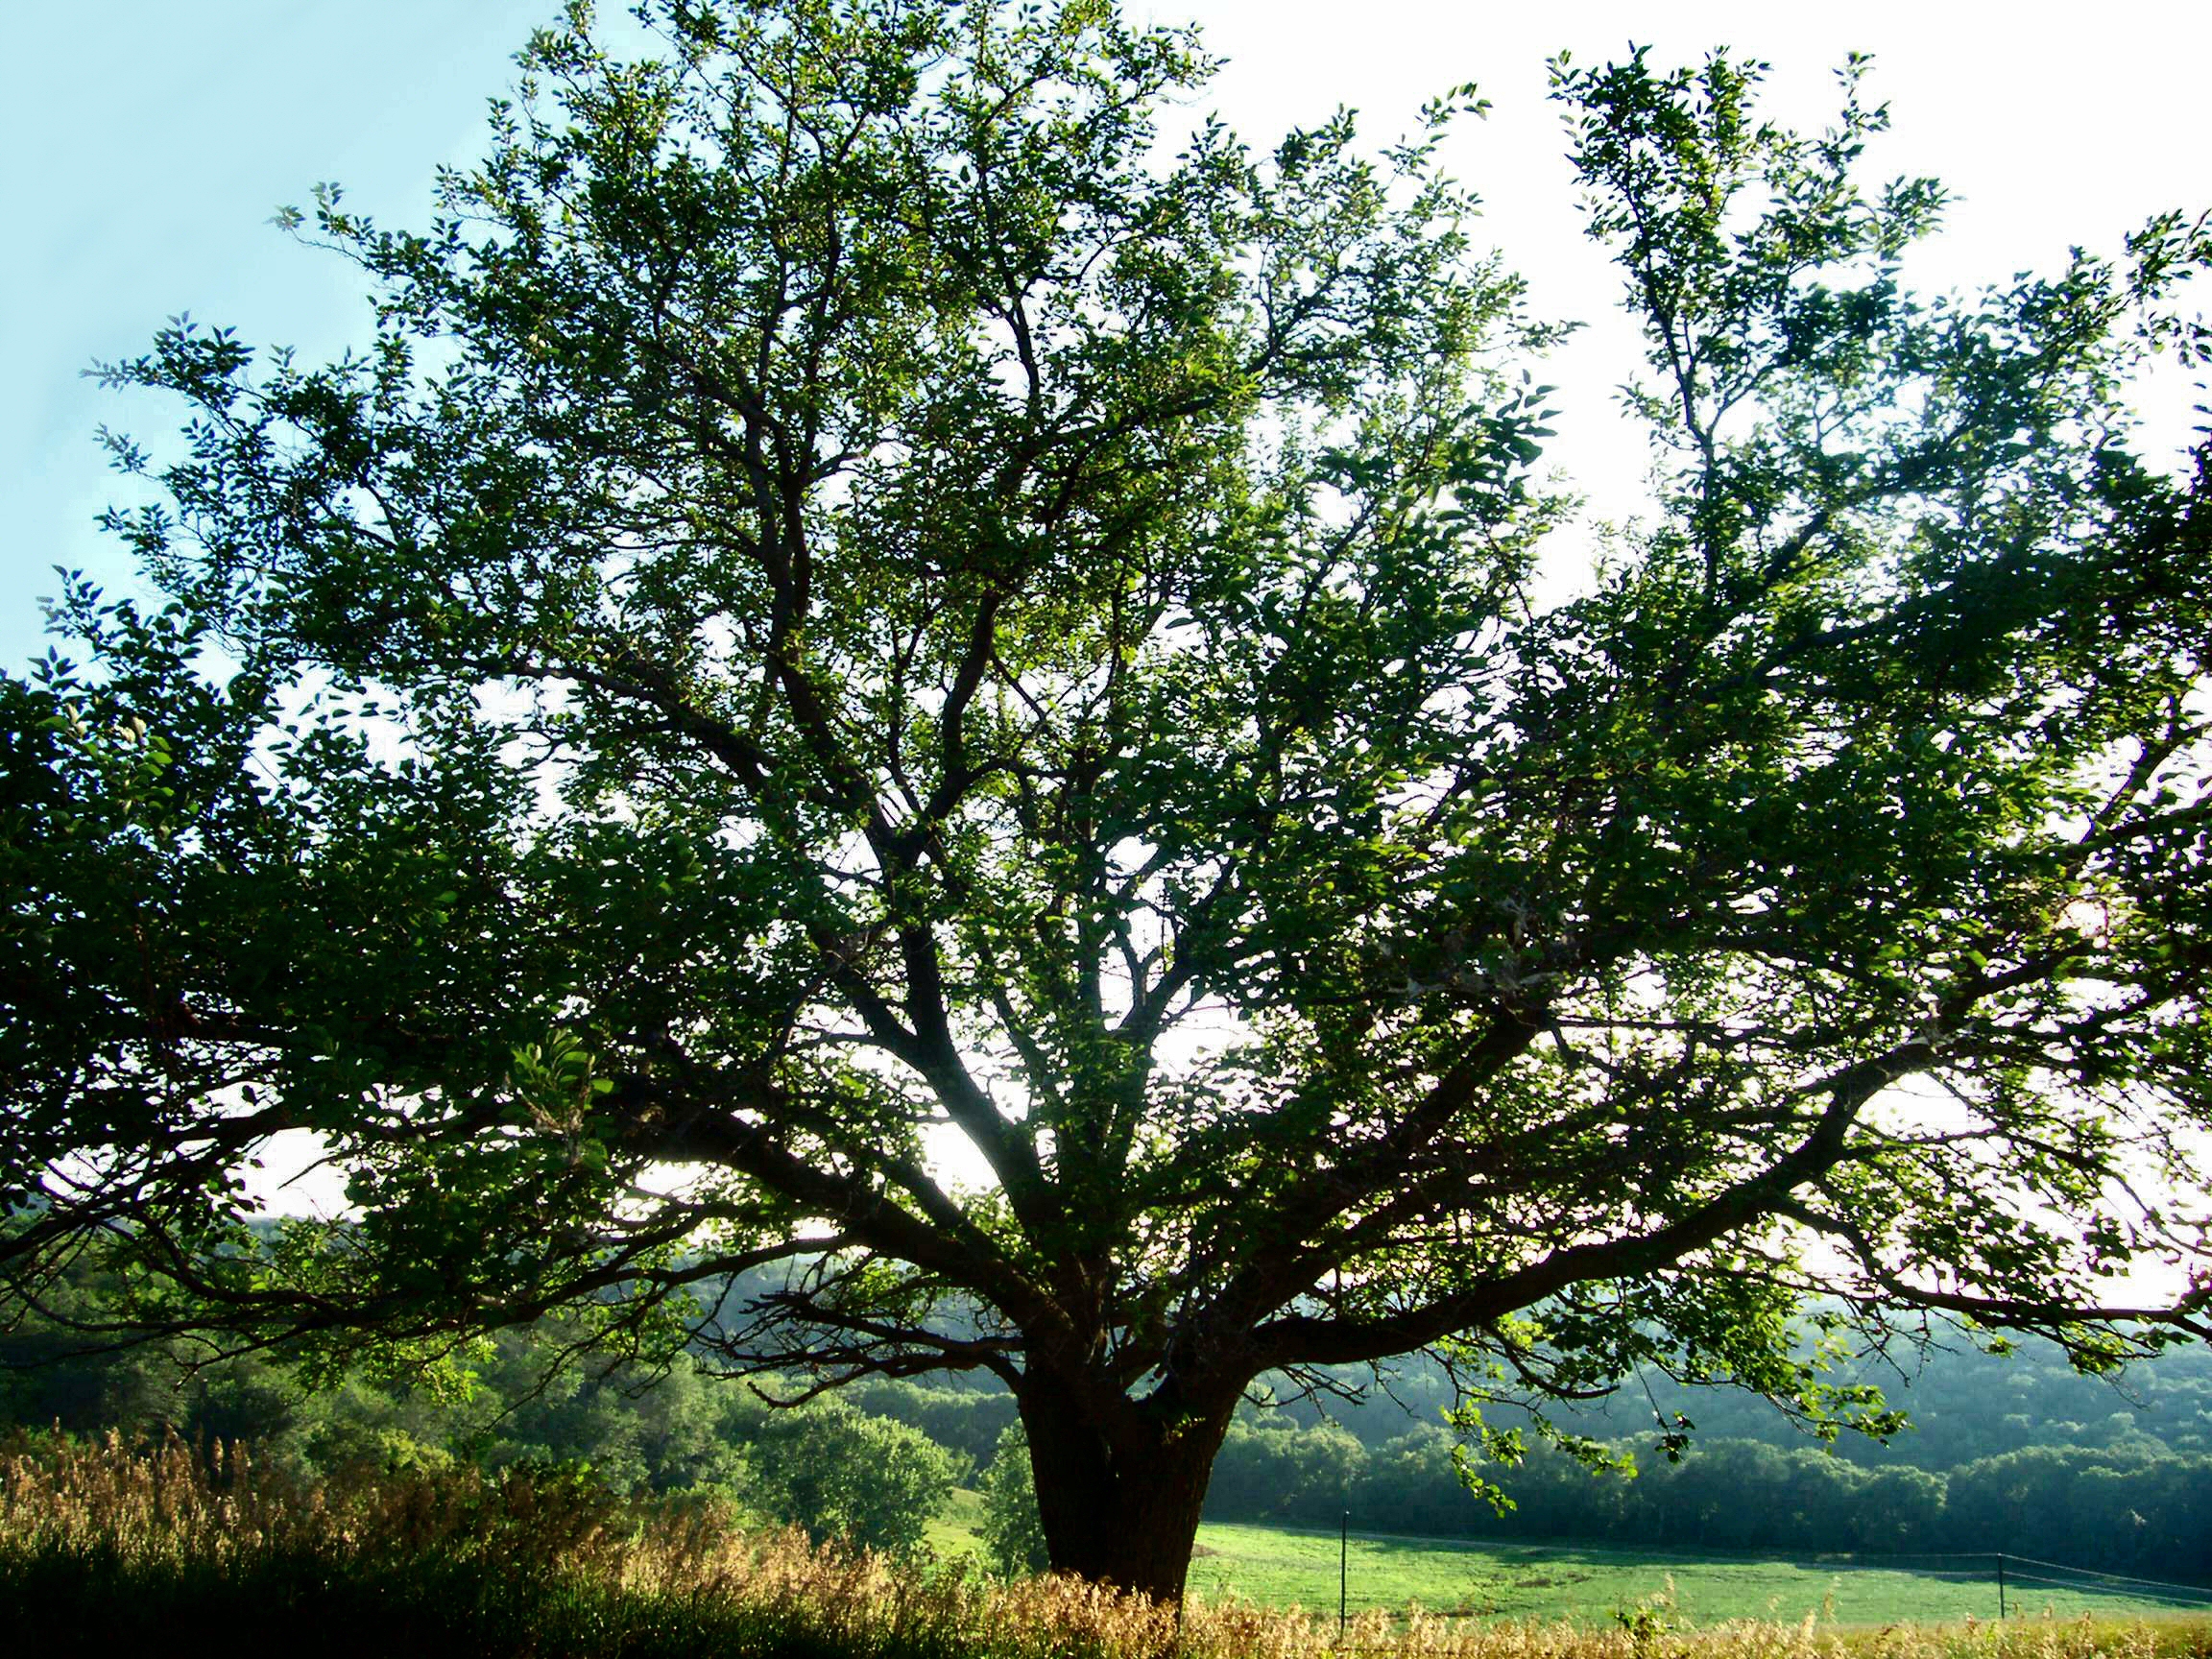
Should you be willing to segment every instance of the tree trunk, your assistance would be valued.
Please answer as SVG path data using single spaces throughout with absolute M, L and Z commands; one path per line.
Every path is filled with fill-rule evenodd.
M 1181 1599 L 1212 1466 L 1226 1432 L 1233 1405 L 1197 1415 L 1132 1404 L 1111 1430 L 1086 1413 L 1069 1389 L 1033 1375 L 1019 1397 L 1051 1568 L 1175 1603 Z

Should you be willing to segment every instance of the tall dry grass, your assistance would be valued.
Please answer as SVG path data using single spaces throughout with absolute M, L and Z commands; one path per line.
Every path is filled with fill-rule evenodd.
M 1172 1608 L 1061 1577 L 1000 1584 L 960 1566 L 937 1567 L 808 1545 L 799 1533 L 748 1530 L 725 1504 L 623 1503 L 573 1476 L 417 1473 L 310 1485 L 233 1446 L 203 1454 L 173 1440 L 152 1447 L 34 1436 L 0 1447 L 0 1605 L 27 1653 L 101 1652 L 215 1635 L 225 1647 L 279 1642 L 312 1648 L 306 1659 L 373 1652 L 608 1656 L 734 1655 L 781 1659 L 1327 1659 L 1352 1649 L 1364 1659 L 2212 1659 L 2206 1626 L 2037 1623 L 1851 1632 L 1811 1618 L 1799 1624 L 1742 1623 L 1688 1631 L 1652 1613 L 1602 1629 L 1366 1614 L 1340 1637 L 1334 1619 L 1231 1602 Z
M 364 1474 L 340 1483 L 310 1482 L 278 1466 L 260 1463 L 243 1442 L 196 1450 L 176 1437 L 133 1446 L 112 1433 L 85 1444 L 56 1435 L 20 1435 L 0 1446 L 0 1547 L 11 1551 L 96 1551 L 130 1563 L 186 1562 L 231 1565 L 273 1553 L 300 1552 L 377 1558 L 465 1552 L 498 1568 L 557 1566 L 597 1575 L 620 1572 L 632 1544 L 615 1501 L 589 1482 L 554 1472 L 493 1480 L 476 1474 Z

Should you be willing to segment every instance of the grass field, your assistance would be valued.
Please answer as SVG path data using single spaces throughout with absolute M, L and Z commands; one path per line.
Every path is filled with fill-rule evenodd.
M 1948 1623 L 1997 1615 L 1997 1591 L 1990 1577 L 1862 1565 L 1851 1560 L 1732 1558 L 1551 1544 L 1508 1546 L 1366 1537 L 1351 1539 L 1348 1567 L 1350 1607 L 1396 1609 L 1416 1602 L 1431 1610 L 1460 1615 L 1599 1623 L 1667 1599 L 1671 1616 L 1701 1626 L 1738 1618 L 1795 1623 L 1811 1612 L 1841 1623 Z M 1334 1536 L 1249 1526 L 1212 1525 L 1202 1527 L 1191 1585 L 1210 1598 L 1233 1593 L 1265 1604 L 1334 1608 L 1337 1600 L 1338 1541 Z M 2011 1614 L 2039 1614 L 2047 1604 L 2058 1617 L 2115 1613 L 2149 1604 L 2099 1594 L 2016 1585 L 2007 1596 Z M 1986 1575 L 1985 1563 L 1960 1563 Z
M 1987 1561 L 1932 1562 L 1920 1572 L 1814 1555 L 1789 1559 L 1684 1554 L 1558 1544 L 1508 1545 L 1354 1536 L 1349 1547 L 1349 1609 L 1399 1612 L 1416 1604 L 1431 1612 L 1457 1616 L 1603 1624 L 1647 1606 L 1667 1619 L 1703 1626 L 1743 1618 L 1795 1623 L 1811 1612 L 1825 1622 L 1855 1625 L 1994 1620 L 1998 1593 Z M 1210 1601 L 1236 1597 L 1261 1605 L 1334 1612 L 1338 1599 L 1338 1538 L 1333 1533 L 1244 1525 L 1208 1524 L 1201 1527 L 1190 1586 Z M 2171 1609 L 2172 1602 L 2018 1581 L 2008 1590 L 2008 1610 L 2013 1617 L 2117 1617 Z M 930 1544 L 945 1557 L 981 1549 L 973 1530 L 981 1505 L 975 1494 L 960 1493 L 933 1528 Z

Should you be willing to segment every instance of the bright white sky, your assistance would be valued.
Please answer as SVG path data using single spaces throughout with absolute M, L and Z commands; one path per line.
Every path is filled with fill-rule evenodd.
M 0 218 L 10 244 L 0 289 L 0 663 L 13 670 L 42 646 L 38 604 L 57 564 L 86 567 L 126 588 L 131 576 L 90 521 L 118 492 L 92 437 L 102 421 L 153 438 L 174 429 L 177 410 L 99 391 L 79 370 L 139 350 L 173 312 L 324 357 L 366 334 L 366 314 L 347 266 L 295 245 L 266 223 L 278 204 L 305 203 L 316 180 L 344 182 L 350 205 L 394 225 L 425 220 L 434 167 L 470 161 L 482 148 L 484 101 L 509 85 L 512 53 L 557 0 L 107 0 L 103 5 L 13 7 L 0 61 Z M 1464 123 L 1451 155 L 1455 170 L 1486 198 L 1490 236 L 1532 280 L 1537 310 L 1592 324 L 1551 368 L 1563 412 L 1552 458 L 1608 514 L 1631 511 L 1645 456 L 1614 414 L 1610 389 L 1639 362 L 1632 335 L 1611 319 L 1619 283 L 1603 253 L 1582 239 L 1544 65 L 1562 48 L 1588 63 L 1647 42 L 1661 63 L 1690 61 L 1721 43 L 1771 62 L 1769 112 L 1792 126 L 1818 127 L 1834 108 L 1832 71 L 1853 49 L 1876 56 L 1871 96 L 1893 105 L 1894 129 L 1870 158 L 1877 174 L 1935 174 L 1958 193 L 1948 232 L 1911 267 L 1922 287 L 1963 286 L 2061 265 L 2072 243 L 2117 253 L 2124 233 L 2159 210 L 2212 206 L 2212 170 L 2204 167 L 2204 63 L 2212 60 L 2212 5 L 2118 3 L 2088 11 L 1879 0 L 1826 7 L 1684 0 L 1661 7 L 1589 0 L 1512 7 L 1416 0 L 1192 0 L 1187 10 L 1128 0 L 1135 14 L 1166 23 L 1193 16 L 1228 65 L 1203 103 L 1257 145 L 1349 104 L 1375 144 L 1408 130 L 1423 100 L 1471 79 L 1495 104 L 1488 121 Z M 2194 390 L 2185 381 L 2149 397 L 2169 448 L 2185 439 Z

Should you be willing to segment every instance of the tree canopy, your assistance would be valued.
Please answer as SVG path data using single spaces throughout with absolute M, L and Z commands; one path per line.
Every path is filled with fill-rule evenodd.
M 1963 296 L 1916 296 L 1902 265 L 1944 203 L 1933 181 L 1862 182 L 1861 149 L 1884 122 L 1848 66 L 1836 125 L 1808 137 L 1762 122 L 1752 64 L 1555 66 L 1590 231 L 1616 254 L 1647 347 L 1626 407 L 1654 444 L 1648 515 L 1593 529 L 1542 469 L 1548 343 L 1437 155 L 1465 87 L 1372 156 L 1342 114 L 1257 151 L 1215 123 L 1159 138 L 1209 68 L 1191 34 L 1130 26 L 1106 0 L 1006 8 L 944 0 L 651 0 L 657 56 L 619 59 L 580 9 L 531 41 L 482 165 L 448 175 L 425 232 L 384 230 L 325 189 L 291 228 L 357 265 L 375 302 L 373 342 L 323 367 L 180 322 L 108 376 L 187 403 L 177 452 L 109 440 L 155 500 L 109 516 L 167 601 L 147 608 L 69 580 L 56 613 L 69 650 L 0 683 L 3 1285 L 25 1306 L 87 1250 L 131 1272 L 130 1326 L 429 1355 L 474 1331 L 572 1306 L 608 1340 L 819 1380 L 983 1368 L 1017 1394 L 1053 1563 L 1154 1592 L 1179 1592 L 1210 1462 L 1254 1377 L 1438 1350 L 1473 1396 L 1602 1391 L 1638 1368 L 1746 1385 L 1824 1425 L 1887 1421 L 1867 1391 L 1829 1387 L 1798 1323 L 1951 1316 L 2057 1334 L 2091 1365 L 2206 1323 L 2200 1164 L 2207 1098 L 2207 451 L 2177 468 L 2130 427 L 2126 387 L 2148 351 L 2203 352 L 2174 294 L 2212 252 L 2202 221 L 2156 221 L 2125 252 Z M 354 1213 L 257 1238 L 241 1178 L 273 1135 L 319 1134 Z M 2173 1305 L 2112 1287 L 2142 1262 L 2197 1264 Z

